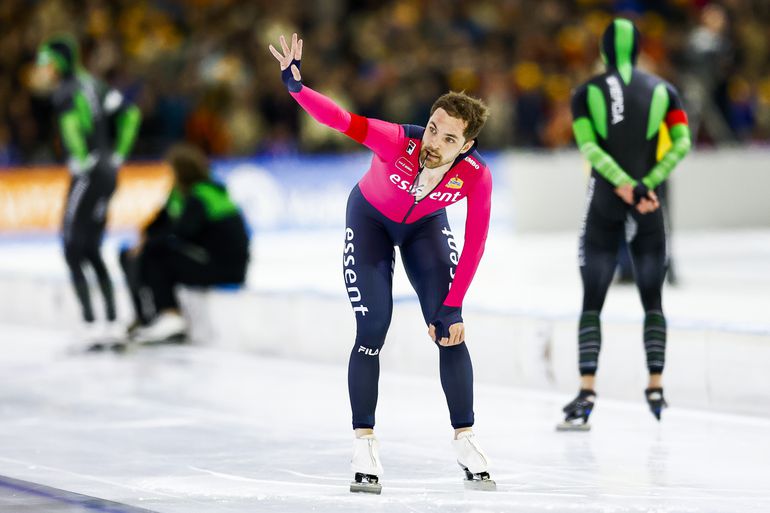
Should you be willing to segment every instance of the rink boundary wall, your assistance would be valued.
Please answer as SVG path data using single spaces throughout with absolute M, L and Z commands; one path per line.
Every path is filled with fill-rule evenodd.
M 216 177 L 226 183 L 234 199 L 242 209 L 253 230 L 258 231 L 335 227 L 339 222 L 339 206 L 345 204 L 349 191 L 368 167 L 371 155 L 362 152 L 342 155 L 220 160 L 213 163 Z M 672 223 L 674 230 L 770 227 L 770 202 L 766 202 L 765 191 L 770 190 L 770 175 L 767 171 L 770 150 L 743 148 L 737 149 L 696 151 L 687 157 L 673 173 L 670 180 Z M 510 227 L 520 232 L 576 231 L 582 217 L 588 166 L 576 150 L 545 153 L 506 151 L 484 155 L 494 178 L 492 222 Z M 0 173 L 0 234 L 23 233 L 32 230 L 54 233 L 59 228 L 68 178 L 63 167 L 3 169 Z M 121 171 L 117 190 L 110 207 L 108 218 L 112 229 L 136 229 L 162 204 L 171 184 L 170 171 L 166 165 L 152 164 L 127 164 Z M 450 222 L 461 224 L 464 214 L 450 207 Z
M 347 361 L 356 328 L 345 295 L 300 290 L 284 291 L 259 291 L 244 289 L 236 291 L 183 290 L 181 296 L 184 311 L 191 319 L 195 343 L 227 350 L 253 352 L 261 355 L 341 365 Z M 670 323 L 666 376 L 667 399 L 674 405 L 757 416 L 770 416 L 770 327 L 750 327 L 736 330 L 674 321 Z M 463 312 L 475 336 L 469 342 L 477 382 L 522 387 L 573 394 L 577 381 L 574 315 L 543 315 L 529 311 L 497 311 L 467 307 Z M 59 327 L 68 326 L 78 313 L 67 279 L 0 274 L 0 286 L 5 293 L 0 298 L 0 322 L 33 323 L 38 326 Z M 639 319 L 603 318 L 603 338 L 605 342 L 600 359 L 597 389 L 603 397 L 639 402 L 642 407 L 642 391 L 647 383 L 641 336 L 628 336 L 641 330 Z M 396 297 L 393 319 L 381 357 L 383 372 L 437 376 L 437 352 L 428 338 L 414 298 Z M 129 311 L 128 299 L 120 288 L 119 311 Z M 35 294 L 36 309 L 17 298 Z

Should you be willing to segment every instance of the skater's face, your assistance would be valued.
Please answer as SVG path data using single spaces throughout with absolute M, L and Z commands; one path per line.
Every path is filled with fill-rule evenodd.
M 49 93 L 58 85 L 60 78 L 60 74 L 52 62 L 45 62 L 36 65 L 32 68 L 31 81 L 31 87 L 36 91 L 40 93 Z
M 463 135 L 467 124 L 464 120 L 450 116 L 443 108 L 437 108 L 430 118 L 423 136 L 420 154 L 420 164 L 427 168 L 437 168 L 455 160 L 459 154 L 465 152 L 472 146 L 473 140 L 466 140 Z

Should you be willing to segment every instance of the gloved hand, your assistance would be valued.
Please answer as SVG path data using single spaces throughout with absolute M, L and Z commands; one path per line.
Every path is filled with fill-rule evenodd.
M 110 162 L 111 166 L 115 169 L 119 169 L 123 164 L 125 160 L 123 156 L 116 152 L 115 152 L 111 155 L 110 160 Z
M 75 157 L 70 157 L 68 160 L 68 168 L 73 176 L 78 176 L 90 172 L 95 166 L 98 159 L 94 153 L 90 153 L 82 160 Z
M 281 51 L 277 50 L 273 45 L 269 45 L 269 50 L 278 61 L 282 72 L 282 80 L 290 92 L 298 93 L 302 87 L 300 69 L 303 42 L 295 32 L 291 38 L 291 45 L 290 47 L 283 35 L 280 36 L 280 41 Z
M 301 59 L 293 59 L 287 68 L 282 71 L 281 76 L 282 80 L 290 92 L 299 92 L 302 87 L 301 77 L 300 80 L 296 80 L 293 74 L 292 69 L 293 66 L 297 66 L 296 67 L 299 72 L 301 65 Z
M 649 190 L 647 186 L 640 181 L 633 189 L 633 193 L 634 205 L 638 205 L 642 199 L 649 199 Z
M 461 307 L 453 307 L 442 305 L 434 315 L 431 323 L 435 328 L 435 342 L 439 342 L 443 338 L 449 338 L 449 327 L 454 324 L 463 322 Z

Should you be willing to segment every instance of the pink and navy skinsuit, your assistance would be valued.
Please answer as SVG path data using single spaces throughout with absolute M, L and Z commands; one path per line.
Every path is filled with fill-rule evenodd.
M 284 80 L 296 101 L 316 120 L 343 133 L 367 147 L 374 153 L 369 170 L 352 190 L 348 199 L 343 257 L 343 277 L 357 322 L 356 340 L 350 356 L 348 381 L 354 428 L 370 428 L 374 427 L 379 375 L 379 353 L 383 345 L 392 315 L 392 283 L 395 247 L 399 247 L 407 276 L 418 295 L 425 322 L 436 325 L 438 335 L 446 336 L 449 325 L 462 321 L 461 312 L 462 302 L 482 256 L 489 225 L 492 181 L 490 171 L 474 147 L 459 156 L 436 188 L 418 202 L 409 191 L 420 171 L 419 157 L 424 127 L 401 125 L 363 117 L 345 111 L 326 97 L 295 81 L 284 72 Z M 439 346 L 441 380 L 449 408 L 453 428 L 473 426 L 473 375 L 471 362 L 466 343 L 450 347 Z M 448 223 L 445 207 L 467 197 L 467 216 L 464 247 L 460 255 Z

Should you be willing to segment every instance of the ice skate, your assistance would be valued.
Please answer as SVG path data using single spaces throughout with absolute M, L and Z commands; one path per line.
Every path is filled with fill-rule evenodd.
M 185 319 L 177 313 L 165 312 L 158 315 L 149 325 L 141 327 L 135 330 L 131 339 L 134 342 L 144 345 L 148 345 L 170 343 L 183 343 L 186 339 L 186 331 L 187 327 Z
M 89 352 L 98 352 L 111 349 L 114 344 L 122 342 L 125 338 L 125 329 L 115 321 L 104 323 L 92 323 L 90 342 L 86 350 Z
M 108 344 L 104 337 L 104 328 L 102 324 L 96 321 L 84 323 L 78 328 L 76 336 L 78 340 L 79 350 L 82 350 L 84 344 L 86 352 L 98 352 L 108 348 Z
M 652 413 L 659 422 L 661 419 L 662 410 L 668 407 L 667 403 L 663 396 L 663 389 L 659 387 L 657 388 L 647 388 L 645 391 L 645 397 Z
M 355 493 L 365 493 L 380 494 L 382 489 L 379 478 L 383 473 L 383 469 L 379 455 L 379 443 L 375 436 L 372 434 L 355 438 L 353 446 L 353 456 L 351 460 L 351 469 L 354 473 L 354 480 L 350 485 L 350 492 Z
M 594 406 L 596 395 L 593 390 L 581 389 L 577 397 L 563 408 L 565 415 L 565 420 L 557 425 L 557 431 L 589 431 L 591 427 L 588 420 Z
M 465 479 L 464 484 L 467 489 L 486 491 L 492 491 L 496 490 L 496 485 L 495 481 L 491 480 L 489 473 L 489 459 L 479 445 L 474 433 L 471 431 L 462 431 L 452 443 L 457 455 L 457 462 L 463 470 L 465 474 Z

